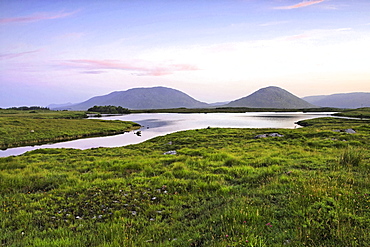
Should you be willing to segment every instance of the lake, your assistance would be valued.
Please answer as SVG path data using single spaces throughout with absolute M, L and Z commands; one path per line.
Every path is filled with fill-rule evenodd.
M 103 117 L 99 119 L 112 120 L 132 121 L 144 126 L 140 129 L 141 136 L 136 135 L 134 131 L 122 134 L 112 136 L 88 138 L 50 144 L 12 148 L 0 151 L 0 157 L 5 157 L 15 155 L 19 155 L 28 151 L 43 148 L 66 148 L 85 149 L 99 147 L 116 147 L 139 143 L 157 136 L 164 135 L 182 130 L 199 129 L 210 127 L 231 128 L 294 128 L 298 127 L 295 122 L 306 119 L 310 119 L 320 117 L 330 116 L 332 112 L 309 113 L 295 112 L 250 112 L 246 113 L 201 113 L 197 114 L 193 113 L 186 114 L 168 113 L 152 113 L 134 114 Z

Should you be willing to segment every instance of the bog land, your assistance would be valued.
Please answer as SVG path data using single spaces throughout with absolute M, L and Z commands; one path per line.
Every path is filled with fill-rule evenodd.
M 367 246 L 370 241 L 369 231 L 370 221 L 370 144 L 370 120 L 319 118 L 301 122 L 306 127 L 295 129 L 237 129 L 211 128 L 178 132 L 155 138 L 139 144 L 116 148 L 98 148 L 85 150 L 63 149 L 38 149 L 19 156 L 0 158 L 0 243 L 5 246 L 282 246 Z
M 53 111 L 44 110 L 34 111 L 4 110 L 0 110 L 0 149 L 4 149 L 14 147 L 70 140 L 95 136 L 100 136 L 124 133 L 131 130 L 140 128 L 140 125 L 132 122 L 114 121 L 108 121 L 93 119 L 86 119 L 87 116 L 85 112 Z

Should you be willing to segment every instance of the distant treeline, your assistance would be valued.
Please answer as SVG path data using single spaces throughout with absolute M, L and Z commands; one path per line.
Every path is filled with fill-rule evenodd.
M 47 107 L 34 106 L 26 107 L 28 106 L 23 106 L 21 107 L 14 107 L 8 108 L 6 109 L 13 110 L 21 110 L 25 111 L 34 110 L 51 110 Z
M 122 106 L 115 106 L 109 105 L 107 106 L 95 106 L 88 109 L 88 111 L 93 112 L 97 112 L 107 114 L 128 114 L 132 112 L 129 109 L 121 107 Z

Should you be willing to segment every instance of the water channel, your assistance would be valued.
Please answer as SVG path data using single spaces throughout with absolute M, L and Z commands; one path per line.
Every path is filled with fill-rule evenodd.
M 15 155 L 19 155 L 32 150 L 43 148 L 67 148 L 84 149 L 100 147 L 116 147 L 139 143 L 157 136 L 160 136 L 179 131 L 193 129 L 200 129 L 209 127 L 230 128 L 297 128 L 296 122 L 302 120 L 330 116 L 331 112 L 308 113 L 298 112 L 250 112 L 246 113 L 210 113 L 206 114 L 202 113 L 197 114 L 193 113 L 189 114 L 163 113 L 152 113 L 134 114 L 103 117 L 99 119 L 112 120 L 132 121 L 144 126 L 140 129 L 141 136 L 136 135 L 134 131 L 112 136 L 99 137 L 80 139 L 71 141 L 31 146 L 12 148 L 0 151 L 0 157 L 5 157 Z

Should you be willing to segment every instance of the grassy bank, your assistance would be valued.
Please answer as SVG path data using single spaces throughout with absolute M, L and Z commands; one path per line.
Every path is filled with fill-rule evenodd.
M 344 110 L 333 115 L 346 117 L 361 118 L 370 118 L 370 107 L 362 107 L 364 108 L 352 109 Z
M 102 148 L 86 150 L 58 149 L 35 150 L 16 157 L 0 158 L 0 244 L 7 246 L 261 246 L 365 246 L 370 242 L 369 230 L 370 220 L 370 147 L 370 121 L 313 119 L 305 122 L 308 127 L 296 129 L 225 129 L 215 128 L 178 132 L 141 143 L 120 148 Z M 278 132 L 282 137 L 254 138 L 259 134 L 264 134 Z M 355 134 L 332 131 L 349 127 L 355 130 Z M 176 154 L 163 154 L 175 150 Z
M 29 112 L 9 110 L 2 110 L 0 113 L 0 148 L 3 149 L 13 147 L 46 143 L 53 142 L 70 140 L 93 136 L 99 136 L 122 133 L 139 127 L 137 124 L 130 122 L 97 120 L 85 119 L 86 115 L 84 112 L 70 112 L 40 111 L 33 111 Z
M 40 119 L 80 119 L 87 118 L 87 116 L 86 112 L 82 111 L 62 111 L 40 110 L 36 110 L 26 111 L 22 110 L 6 109 L 0 109 L 0 118 L 7 117 L 17 117 L 21 118 Z

